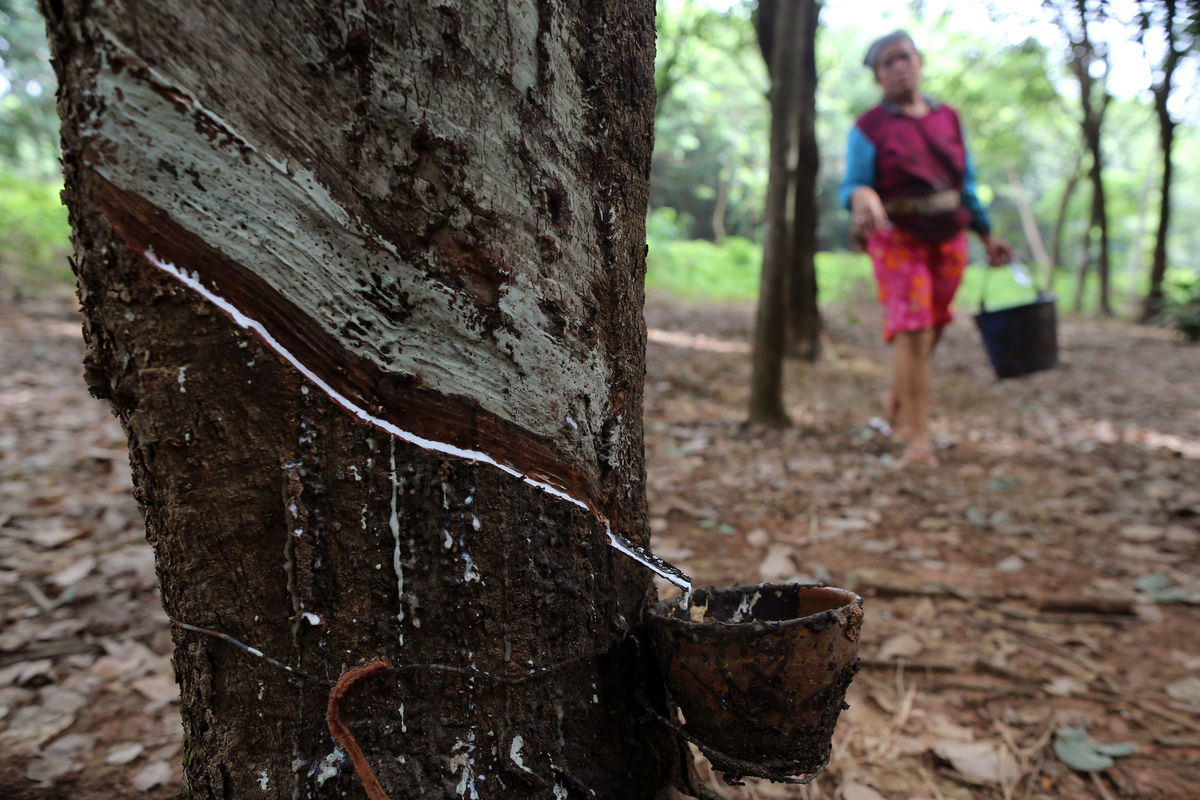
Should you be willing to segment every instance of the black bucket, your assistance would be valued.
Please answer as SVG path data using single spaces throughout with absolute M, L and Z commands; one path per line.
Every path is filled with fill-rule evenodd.
M 996 375 L 1000 379 L 1019 377 L 1055 367 L 1058 361 L 1056 309 L 1056 296 L 1038 290 L 1034 302 L 989 311 L 984 308 L 987 283 L 986 275 L 980 302 L 980 311 L 975 316 L 975 322 Z

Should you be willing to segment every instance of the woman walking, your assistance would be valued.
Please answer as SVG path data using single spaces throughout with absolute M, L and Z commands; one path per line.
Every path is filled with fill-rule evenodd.
M 903 459 L 908 463 L 937 464 L 928 425 L 931 389 L 930 358 L 944 328 L 953 318 L 951 303 L 960 283 L 967 258 L 967 228 L 977 233 L 986 249 L 989 265 L 1000 266 L 1012 260 L 1012 246 L 991 233 L 990 220 L 976 193 L 974 169 L 955 109 L 924 95 L 921 90 L 923 60 L 909 35 L 901 29 L 879 39 L 869 47 L 864 63 L 872 69 L 883 94 L 882 102 L 861 116 L 849 135 L 846 171 L 839 198 L 852 213 L 854 238 L 864 244 L 871 257 L 883 311 L 885 339 L 893 344 L 893 382 L 883 401 L 890 425 L 906 443 Z

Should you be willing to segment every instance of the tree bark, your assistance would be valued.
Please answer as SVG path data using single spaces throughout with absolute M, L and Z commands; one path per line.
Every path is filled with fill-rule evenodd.
M 1088 176 L 1092 189 L 1092 198 L 1089 224 L 1086 235 L 1089 245 L 1093 232 L 1098 233 L 1097 270 L 1099 278 L 1099 311 L 1107 317 L 1112 313 L 1109 296 L 1110 273 L 1109 233 L 1103 176 L 1102 125 L 1110 97 L 1106 88 L 1108 69 L 1107 53 L 1100 54 L 1089 33 L 1089 11 L 1085 3 L 1075 0 L 1075 10 L 1079 23 L 1079 34 L 1073 34 L 1064 26 L 1072 45 L 1071 65 L 1079 83 L 1082 115 L 1081 128 L 1085 147 L 1092 157 Z M 1099 60 L 1105 63 L 1106 70 L 1099 84 L 1091 73 L 1091 66 Z M 1078 285 L 1082 287 L 1090 259 L 1089 255 L 1080 271 Z
M 1106 206 L 1106 196 L 1103 181 L 1103 158 L 1101 149 L 1099 120 L 1085 131 L 1085 137 L 1092 154 L 1092 165 L 1088 176 L 1092 186 L 1092 200 L 1089 230 L 1089 239 L 1092 231 L 1098 232 L 1099 238 L 1097 269 L 1099 280 L 1099 312 L 1105 316 L 1112 316 L 1112 310 L 1110 300 L 1110 252 L 1108 220 Z
M 797 174 L 794 186 L 795 200 L 794 241 L 790 280 L 789 316 L 790 351 L 809 362 L 815 362 L 820 358 L 822 325 L 818 301 L 818 286 L 815 262 L 818 213 L 817 188 L 819 164 L 819 153 L 816 132 L 816 95 L 818 79 L 815 52 L 820 6 L 815 0 L 804 0 L 801 4 L 802 21 L 799 46 L 803 49 L 799 117 L 800 140 Z
M 794 6 L 787 11 L 800 17 L 800 22 L 784 45 L 790 51 L 788 69 L 800 69 L 799 73 L 785 73 L 785 79 L 800 82 L 781 97 L 792 97 L 797 106 L 776 108 L 772 93 L 772 115 L 796 115 L 799 143 L 796 156 L 795 175 L 789 178 L 791 197 L 792 219 L 786 221 L 793 239 L 787 264 L 786 351 L 810 362 L 818 361 L 821 351 L 822 322 L 819 310 L 815 255 L 817 249 L 819 148 L 815 129 L 817 76 L 815 50 L 821 4 L 814 0 L 782 0 L 782 4 Z M 777 73 L 774 61 L 776 39 L 785 35 L 779 17 L 780 0 L 760 0 L 756 9 L 755 24 L 759 44 L 774 85 Z M 765 220 L 770 223 L 771 208 L 768 204 Z
M 1081 257 L 1077 273 L 1072 306 L 1072 310 L 1076 313 L 1082 312 L 1087 277 L 1091 269 L 1092 259 L 1091 247 L 1092 243 L 1091 228 L 1090 223 L 1080 236 L 1080 247 Z
M 1167 267 L 1167 240 L 1170 228 L 1171 206 L 1171 187 L 1173 179 L 1173 162 L 1172 155 L 1175 124 L 1167 110 L 1165 97 L 1160 103 L 1156 93 L 1156 104 L 1160 127 L 1160 147 L 1162 160 L 1161 201 L 1155 239 L 1155 244 L 1147 294 L 1143 302 L 1141 312 L 1141 321 L 1148 321 L 1161 312 L 1164 304 L 1163 284 Z
M 175 659 L 185 733 L 184 798 L 364 797 L 363 775 L 327 728 L 326 713 L 343 719 L 389 797 L 653 797 L 678 767 L 678 745 L 661 730 L 638 723 L 638 662 L 627 640 L 651 591 L 648 573 L 610 549 L 605 529 L 647 543 L 642 436 L 644 230 L 653 111 L 653 6 L 647 1 L 574 6 L 555 0 L 501 6 L 364 3 L 333 9 L 322 3 L 43 0 L 58 74 L 66 182 L 92 392 L 108 400 L 128 433 L 134 480 L 170 618 L 234 636 L 252 649 L 177 627 Z M 394 666 L 360 680 L 327 710 L 331 685 L 352 668 L 385 660 Z
M 805 3 L 800 0 L 784 0 L 759 5 L 760 46 L 769 59 L 772 84 L 770 97 L 771 117 L 769 172 L 765 212 L 764 253 L 754 339 L 749 417 L 751 423 L 778 426 L 790 424 L 783 402 L 783 367 L 788 323 L 789 273 L 796 256 L 796 188 L 801 157 L 802 78 L 805 55 L 802 39 L 805 23 Z M 763 43 L 764 31 L 770 38 L 770 44 Z

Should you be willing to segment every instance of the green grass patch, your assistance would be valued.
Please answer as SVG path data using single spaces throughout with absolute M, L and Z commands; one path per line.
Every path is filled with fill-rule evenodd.
M 17 176 L 0 163 L 0 296 L 39 296 L 68 293 L 74 283 L 67 260 L 71 250 L 67 212 L 59 200 L 61 185 Z
M 762 262 L 762 246 L 743 238 L 730 236 L 718 244 L 702 240 L 650 239 L 647 260 L 646 288 L 666 292 L 685 299 L 728 300 L 752 300 L 758 296 Z M 822 302 L 836 302 L 870 287 L 871 267 L 867 256 L 845 253 L 821 252 L 815 257 Z
M 689 300 L 754 300 L 758 294 L 762 260 L 762 246 L 743 238 L 728 237 L 719 244 L 701 240 L 682 240 L 652 236 L 649 240 L 646 287 Z M 875 287 L 870 260 L 866 255 L 846 252 L 820 252 L 815 257 L 821 306 L 840 304 L 854 305 L 862 299 L 875 297 Z M 1036 297 L 1034 290 L 1018 285 L 1007 269 L 989 270 L 980 264 L 968 267 L 955 302 L 961 314 L 978 310 L 987 271 L 986 304 L 989 310 L 1032 302 Z M 1064 314 L 1072 310 L 1076 277 L 1060 269 L 1055 274 L 1051 291 L 1056 295 L 1059 311 Z M 1083 313 L 1093 314 L 1098 310 L 1098 279 L 1093 273 L 1085 284 Z M 1123 309 L 1128 290 L 1122 275 L 1115 275 L 1110 290 L 1111 301 L 1119 314 Z

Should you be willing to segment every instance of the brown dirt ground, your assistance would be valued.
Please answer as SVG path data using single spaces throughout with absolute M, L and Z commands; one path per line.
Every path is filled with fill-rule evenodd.
M 788 364 L 787 399 L 794 427 L 768 431 L 744 427 L 753 310 L 747 306 L 695 306 L 657 299 L 646 308 L 650 337 L 646 402 L 648 481 L 655 549 L 693 574 L 698 585 L 813 579 L 856 589 L 866 600 L 862 669 L 851 688 L 828 769 L 807 788 L 752 781 L 735 788 L 712 776 L 712 789 L 727 798 L 953 799 L 968 798 L 1200 798 L 1200 348 L 1183 346 L 1162 331 L 1091 320 L 1066 320 L 1061 327 L 1062 366 L 1018 381 L 994 381 L 968 320 L 955 324 L 936 360 L 934 433 L 943 446 L 938 469 L 899 467 L 896 445 L 867 427 L 885 379 L 887 355 L 869 309 L 830 309 L 827 357 L 819 366 Z M 182 740 L 169 661 L 170 640 L 130 488 L 122 432 L 103 404 L 89 398 L 83 386 L 78 316 L 67 304 L 28 302 L 0 307 L 0 798 L 167 798 L 177 791 Z M 1054 730 L 1081 725 L 1096 742 L 1135 742 L 1136 751 L 1100 773 L 1077 773 L 1054 757 Z

